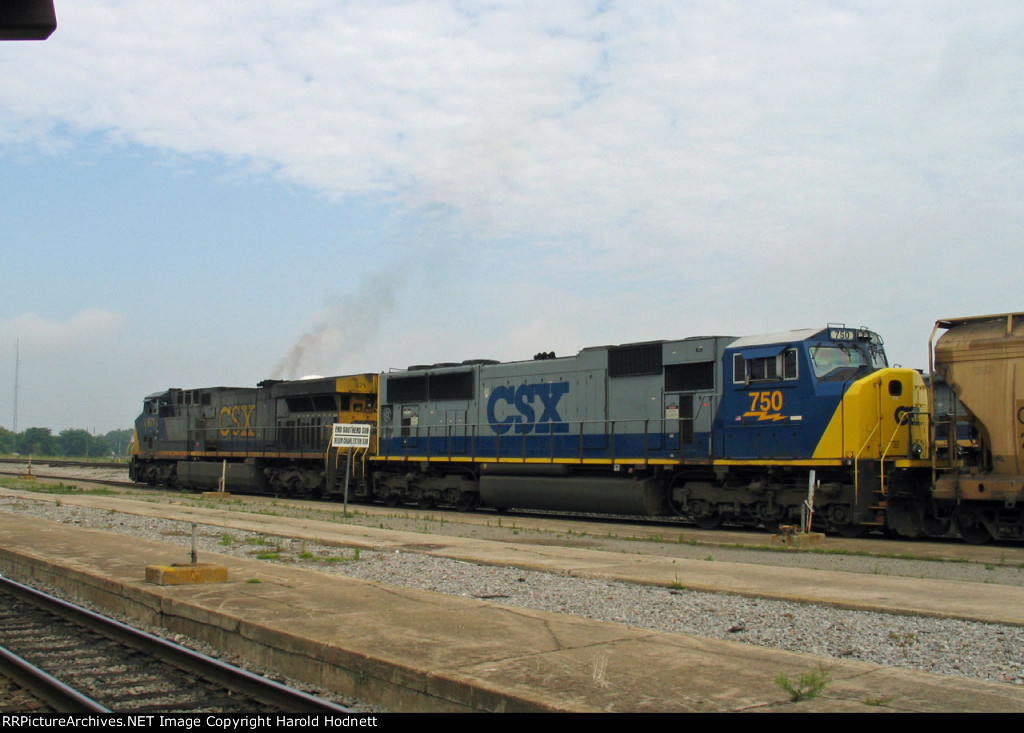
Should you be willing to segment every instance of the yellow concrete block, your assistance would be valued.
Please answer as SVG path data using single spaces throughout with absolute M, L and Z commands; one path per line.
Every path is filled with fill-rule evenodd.
M 227 581 L 227 570 L 226 566 L 204 563 L 193 564 L 156 565 L 149 565 L 146 569 L 146 582 L 159 585 L 171 585 L 209 583 L 221 583 Z

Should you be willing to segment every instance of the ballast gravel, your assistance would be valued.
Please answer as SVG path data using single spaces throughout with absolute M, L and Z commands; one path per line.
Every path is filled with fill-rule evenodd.
M 303 540 L 274 537 L 198 524 L 197 545 L 199 550 L 249 558 L 265 557 L 267 562 L 284 562 L 324 572 L 436 592 L 668 632 L 734 641 L 833 658 L 838 666 L 847 658 L 877 664 L 1024 686 L 1024 628 L 947 619 L 844 610 L 826 606 L 666 588 L 483 565 L 407 552 L 381 552 L 319 545 Z M 19 513 L 164 542 L 189 545 L 192 539 L 180 522 L 48 502 L 0 497 L 0 511 Z

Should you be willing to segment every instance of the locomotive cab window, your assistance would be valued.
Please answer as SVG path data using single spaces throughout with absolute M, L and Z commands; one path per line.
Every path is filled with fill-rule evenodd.
M 775 355 L 767 356 L 753 356 L 747 357 L 740 353 L 734 354 L 733 375 L 734 384 L 748 384 L 756 382 L 790 381 L 798 379 L 798 369 L 797 348 L 788 348 Z

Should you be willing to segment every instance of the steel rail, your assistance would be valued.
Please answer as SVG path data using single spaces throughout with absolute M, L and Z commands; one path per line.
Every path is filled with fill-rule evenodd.
M 352 713 L 351 709 L 294 689 L 140 630 L 9 579 L 0 577 L 0 586 L 21 597 L 69 620 L 92 628 L 107 636 L 194 675 L 257 699 L 263 704 L 291 713 L 343 715 Z
M 69 686 L 21 657 L 0 646 L 0 673 L 9 678 L 38 699 L 48 704 L 59 712 L 77 715 L 96 713 L 112 713 L 113 711 Z

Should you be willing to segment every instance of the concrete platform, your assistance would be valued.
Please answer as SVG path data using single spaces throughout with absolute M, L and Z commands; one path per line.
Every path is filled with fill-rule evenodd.
M 193 636 L 296 677 L 404 711 L 618 711 L 641 712 L 806 711 L 1024 712 L 1024 689 L 759 648 L 747 645 L 658 632 L 351 579 L 270 563 L 200 552 L 199 560 L 228 567 L 229 582 L 213 585 L 156 586 L 145 583 L 145 565 L 165 563 L 183 552 L 179 547 L 0 512 L 0 571 L 18 580 L 47 582 L 143 621 Z M 782 673 L 793 679 L 824 666 L 833 679 L 819 698 L 793 704 L 774 681 Z M 554 563 L 558 548 L 530 548 Z M 639 573 L 631 561 L 618 557 L 620 565 Z M 568 561 L 584 565 L 585 556 L 569 556 Z M 507 546 L 505 552 L 518 554 L 523 548 Z M 429 536 L 413 535 L 421 545 Z M 447 547 L 453 539 L 436 537 Z M 757 568 L 762 576 L 773 569 Z M 907 578 L 897 581 L 906 590 Z

